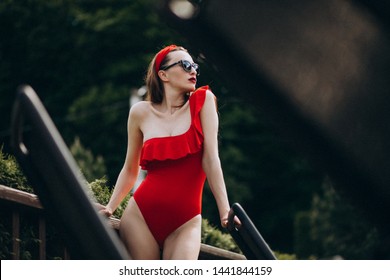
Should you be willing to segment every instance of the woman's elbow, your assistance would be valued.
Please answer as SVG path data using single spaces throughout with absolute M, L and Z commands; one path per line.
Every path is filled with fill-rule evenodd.
M 221 168 L 221 165 L 220 160 L 218 156 L 214 156 L 212 157 L 203 157 L 202 166 L 205 172 L 208 173 L 206 172 L 210 170 L 214 170 L 217 168 Z

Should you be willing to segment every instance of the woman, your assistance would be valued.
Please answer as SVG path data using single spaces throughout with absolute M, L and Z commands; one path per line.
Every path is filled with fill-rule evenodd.
M 110 201 L 101 211 L 109 217 L 131 189 L 135 182 L 139 172 L 139 165 L 147 171 L 147 176 L 135 192 L 121 218 L 119 233 L 133 259 L 160 259 L 162 249 L 162 259 L 197 259 L 200 250 L 201 230 L 201 197 L 206 176 L 217 204 L 222 226 L 226 228 L 229 209 L 230 209 L 218 153 L 217 135 L 218 131 L 218 118 L 215 97 L 207 86 L 196 90 L 196 85 L 199 68 L 185 48 L 171 45 L 158 52 L 150 63 L 146 79 L 148 99 L 132 106 L 128 120 L 128 146 L 124 165 L 118 177 L 116 185 Z

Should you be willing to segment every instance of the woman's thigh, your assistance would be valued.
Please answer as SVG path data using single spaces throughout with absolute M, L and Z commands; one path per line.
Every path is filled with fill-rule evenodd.
M 121 218 L 119 230 L 120 236 L 126 247 L 129 252 L 130 256 L 134 259 L 148 260 L 149 259 L 160 259 L 160 249 L 156 241 L 150 231 L 134 199 L 135 198 L 131 198 Z
M 193 218 L 181 226 L 168 236 L 164 244 L 163 259 L 191 260 L 198 259 L 200 249 L 201 237 L 201 215 L 198 215 Z

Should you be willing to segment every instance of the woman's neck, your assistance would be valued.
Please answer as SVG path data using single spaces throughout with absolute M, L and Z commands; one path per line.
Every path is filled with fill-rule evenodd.
M 184 93 L 180 93 L 176 91 L 170 90 L 166 90 L 165 93 L 163 100 L 161 104 L 161 109 L 164 109 L 172 112 L 183 106 L 185 102 Z

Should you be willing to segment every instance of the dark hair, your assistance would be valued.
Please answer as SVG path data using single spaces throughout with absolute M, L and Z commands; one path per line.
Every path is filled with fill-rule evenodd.
M 164 95 L 164 89 L 163 84 L 157 73 L 155 69 L 155 62 L 157 54 L 156 54 L 150 63 L 148 69 L 145 79 L 146 87 L 147 87 L 146 100 L 153 102 L 151 103 L 156 103 L 158 104 L 162 102 Z M 179 46 L 174 49 L 167 55 L 165 57 L 162 61 L 160 67 L 161 68 L 163 68 L 167 63 L 169 59 L 169 54 L 174 51 L 180 51 L 178 50 L 189 52 L 184 48 L 180 46 Z M 185 103 L 188 99 L 188 96 L 185 97 Z

